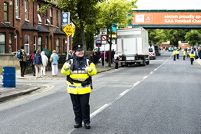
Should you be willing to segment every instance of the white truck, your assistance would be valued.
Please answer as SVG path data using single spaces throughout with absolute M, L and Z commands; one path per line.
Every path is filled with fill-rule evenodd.
M 122 29 L 117 30 L 117 46 L 115 54 L 116 68 L 121 65 L 122 66 L 127 66 L 133 64 L 139 64 L 144 66 L 149 64 L 149 52 L 148 33 L 144 28 L 140 27 L 141 28 Z

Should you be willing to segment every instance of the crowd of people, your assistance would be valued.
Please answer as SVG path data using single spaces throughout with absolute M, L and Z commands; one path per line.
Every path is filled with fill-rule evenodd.
M 18 49 L 19 55 L 17 57 L 19 61 L 21 70 L 21 77 L 24 77 L 25 71 L 27 67 L 27 65 L 30 65 L 31 67 L 32 73 L 34 77 L 35 75 L 37 79 L 38 78 L 46 76 L 46 73 L 47 67 L 50 63 L 51 64 L 52 76 L 56 76 L 58 73 L 58 64 L 59 57 L 56 51 L 57 50 L 53 50 L 51 56 L 49 57 L 46 56 L 45 51 L 36 50 L 28 56 L 25 52 L 24 49 L 23 45 L 19 51 Z M 96 64 L 101 63 L 102 66 L 104 66 L 104 64 L 109 62 L 109 51 L 102 51 L 104 52 L 94 50 L 90 55 L 89 59 L 96 65 Z M 73 50 L 69 50 L 66 60 L 71 59 L 74 53 L 74 51 Z M 114 61 L 114 58 L 115 52 L 113 49 L 111 52 L 111 63 L 115 62 Z
M 45 54 L 45 51 L 40 51 L 39 49 L 34 51 L 34 52 L 30 54 L 30 56 L 27 55 L 24 50 L 24 49 L 23 45 L 20 50 L 17 53 L 17 57 L 19 61 L 21 70 L 21 77 L 24 77 L 25 71 L 27 67 L 28 64 L 28 62 L 32 69 L 32 73 L 34 77 L 35 75 L 37 79 L 38 78 L 46 76 L 46 72 L 49 61 L 51 64 L 52 76 L 56 76 L 58 73 L 58 63 L 59 57 L 56 51 L 57 50 L 53 50 L 51 55 L 49 59 Z
M 200 60 L 201 58 L 201 46 L 197 48 L 192 47 L 188 49 L 184 49 L 182 50 L 183 54 L 182 55 L 184 61 L 186 58 L 190 58 L 190 64 L 193 65 L 194 60 L 199 58 Z M 181 50 L 182 49 L 178 48 L 175 47 L 172 54 L 173 55 L 173 59 L 175 62 L 178 58 L 179 60 L 179 55 Z
M 109 51 L 101 51 L 103 52 L 97 51 L 93 51 L 93 52 L 90 56 L 90 60 L 93 61 L 94 64 L 98 64 L 100 61 L 103 67 L 104 65 L 104 63 L 107 62 L 108 64 L 109 60 Z M 115 52 L 113 49 L 111 52 L 111 62 L 113 63 L 114 62 L 114 58 Z

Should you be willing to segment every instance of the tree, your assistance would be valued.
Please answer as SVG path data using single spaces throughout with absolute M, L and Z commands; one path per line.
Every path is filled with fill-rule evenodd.
M 71 20 L 75 26 L 75 34 L 73 38 L 73 42 L 75 43 L 78 42 L 82 42 L 84 48 L 86 51 L 86 41 L 85 37 L 86 29 L 88 26 L 91 26 L 90 30 L 87 30 L 90 34 L 94 32 L 95 31 L 94 27 L 96 20 L 97 12 L 98 14 L 96 7 L 95 7 L 98 2 L 101 2 L 101 0 L 57 0 L 57 5 L 61 10 L 66 11 L 71 13 Z
M 178 46 L 178 41 L 185 41 L 185 38 L 184 38 L 186 34 L 187 31 L 188 33 L 188 29 L 169 29 L 171 30 L 166 30 L 164 31 L 166 36 L 167 40 L 169 40 L 172 45 L 177 46 Z
M 155 29 L 157 30 L 148 30 L 149 36 L 149 44 L 152 45 L 154 44 L 159 45 L 163 42 L 167 40 L 164 30 L 160 29 Z
M 112 38 L 112 26 L 115 22 L 116 23 L 118 28 L 119 26 L 123 27 L 126 26 L 128 22 L 128 18 L 127 17 L 129 13 L 130 12 L 131 12 L 133 7 L 135 7 L 136 0 L 129 0 L 131 1 L 125 0 L 106 0 L 102 2 L 97 4 L 98 14 L 98 19 L 96 22 L 98 28 L 106 28 L 107 30 L 107 35 L 110 38 L 106 41 L 110 44 L 109 59 L 109 64 L 107 65 L 111 66 L 111 56 Z
M 185 36 L 186 41 L 188 41 L 191 46 L 197 45 L 197 44 L 201 43 L 201 32 L 197 30 L 192 30 L 188 32 L 187 32 Z

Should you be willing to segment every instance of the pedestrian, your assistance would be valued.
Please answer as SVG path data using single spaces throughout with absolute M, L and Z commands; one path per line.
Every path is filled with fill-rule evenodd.
M 82 122 L 84 122 L 84 126 L 87 130 L 91 128 L 90 123 L 90 107 L 89 103 L 90 93 L 92 89 L 92 78 L 91 76 L 95 75 L 97 72 L 95 64 L 90 61 L 84 55 L 84 51 L 82 45 L 83 44 L 78 44 L 73 47 L 75 51 L 73 58 L 66 62 L 63 66 L 61 70 L 61 73 L 66 76 L 67 76 L 67 83 L 68 87 L 67 88 L 68 92 L 70 95 L 73 106 L 73 108 L 75 116 L 75 123 L 74 128 L 78 128 L 82 127 Z
M 51 53 L 50 59 L 52 70 L 52 76 L 56 76 L 58 73 L 58 63 L 59 57 L 56 51 L 57 50 L 53 50 L 52 55 Z
M 27 63 L 27 55 L 24 49 L 24 45 L 23 47 L 22 45 L 20 51 L 19 49 L 16 55 L 19 61 L 21 70 L 21 77 L 24 77 Z
M 189 53 L 191 65 L 193 65 L 194 60 L 195 56 L 195 52 L 192 50 L 190 54 Z
M 184 48 L 183 55 L 183 59 L 184 61 L 187 53 L 187 50 L 185 49 Z
M 102 66 L 104 66 L 105 54 L 104 50 L 102 53 L 101 51 L 101 60 Z
M 114 48 L 111 52 L 111 63 L 114 63 L 114 57 L 115 53 Z
M 35 68 L 36 78 L 42 77 L 41 76 L 41 72 L 42 62 L 42 58 L 39 48 L 36 52 L 36 53 L 34 57 L 34 62 Z
M 179 59 L 179 49 L 177 49 L 176 52 L 177 59 Z
M 173 60 L 176 61 L 176 58 L 177 54 L 176 49 L 174 49 L 172 54 L 173 56 Z
M 36 53 L 36 50 L 34 50 L 34 52 L 30 55 L 29 62 L 30 60 L 30 65 L 32 69 L 33 76 L 35 76 L 35 68 L 34 61 L 34 57 Z
M 46 68 L 48 64 L 48 57 L 46 56 L 44 51 L 42 51 L 41 54 L 42 62 L 41 71 L 41 75 L 42 77 L 46 75 Z

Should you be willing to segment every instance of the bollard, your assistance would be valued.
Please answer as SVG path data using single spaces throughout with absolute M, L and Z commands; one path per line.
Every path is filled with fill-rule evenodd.
M 14 67 L 8 67 L 4 66 L 3 69 L 3 73 L 2 77 L 3 75 L 3 81 L 2 79 L 3 83 L 3 87 L 16 87 L 16 68 Z

